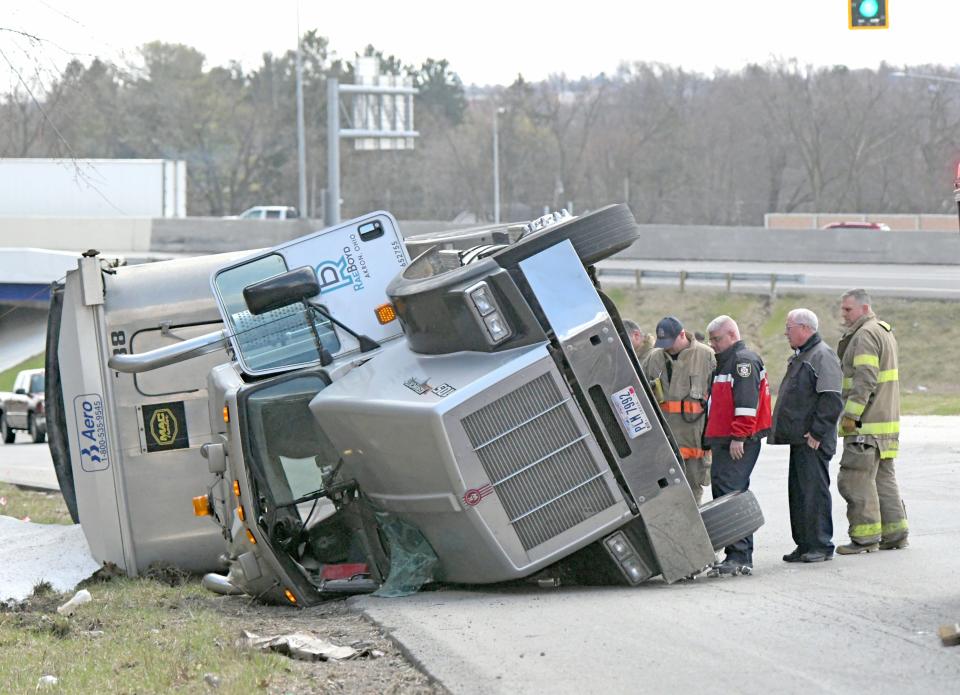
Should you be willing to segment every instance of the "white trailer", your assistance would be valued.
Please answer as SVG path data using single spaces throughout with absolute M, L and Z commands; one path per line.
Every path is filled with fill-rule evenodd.
M 149 159 L 68 159 L 46 158 L 0 158 L 0 217 L 32 217 L 113 218 L 120 217 L 169 218 L 186 216 L 186 162 L 181 160 Z

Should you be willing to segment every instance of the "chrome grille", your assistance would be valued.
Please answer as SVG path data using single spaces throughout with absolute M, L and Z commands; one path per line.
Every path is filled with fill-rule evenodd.
M 580 429 L 569 411 L 569 398 L 565 398 L 549 374 L 544 374 L 464 418 L 461 422 L 473 447 L 525 549 L 529 550 L 616 503 L 603 475 L 603 471 L 592 458 L 586 442 L 589 433 Z

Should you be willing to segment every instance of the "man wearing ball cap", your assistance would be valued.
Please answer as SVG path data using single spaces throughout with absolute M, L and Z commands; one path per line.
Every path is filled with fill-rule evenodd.
M 713 371 L 716 363 L 713 350 L 690 337 L 677 317 L 669 316 L 662 319 L 656 327 L 656 341 L 653 348 L 646 356 L 641 365 L 646 376 L 650 380 L 662 411 L 680 450 L 685 475 L 699 506 L 704 486 L 710 486 L 709 452 L 703 450 L 702 438 L 706 421 L 705 406 Z

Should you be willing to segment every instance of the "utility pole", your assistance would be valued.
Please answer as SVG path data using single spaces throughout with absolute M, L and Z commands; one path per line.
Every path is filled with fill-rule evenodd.
M 340 151 L 339 82 L 337 78 L 327 77 L 327 144 L 328 154 L 327 159 L 328 167 L 327 184 L 326 215 L 325 224 L 329 227 L 340 223 Z
M 303 95 L 303 88 L 301 39 L 299 19 L 299 1 L 297 7 L 297 39 L 296 62 L 296 96 L 297 118 L 298 164 L 299 199 L 298 208 L 301 216 L 308 217 L 307 200 L 306 171 L 304 110 Z
M 499 168 L 498 124 L 498 116 L 499 108 L 495 107 L 493 111 L 493 128 L 492 132 L 493 154 L 493 177 L 494 199 L 494 224 L 500 224 L 500 191 Z
M 493 111 L 492 131 L 493 149 L 493 177 L 494 199 L 494 223 L 499 224 L 501 219 L 500 208 L 500 185 L 499 162 L 498 123 L 498 115 L 506 112 L 505 107 L 495 107 Z

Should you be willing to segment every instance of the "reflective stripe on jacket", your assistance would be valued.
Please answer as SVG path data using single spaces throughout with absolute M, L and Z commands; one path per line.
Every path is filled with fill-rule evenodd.
M 842 389 L 843 411 L 841 416 L 856 421 L 856 428 L 844 431 L 841 421 L 839 434 L 846 439 L 850 438 L 878 447 L 882 458 L 895 458 L 898 451 L 900 408 L 897 344 L 890 325 L 877 319 L 872 311 L 860 318 L 841 338 L 838 349 L 843 374 Z
M 691 339 L 690 345 L 673 358 L 665 350 L 657 348 L 648 353 L 642 363 L 643 374 L 651 381 L 659 380 L 664 400 L 659 404 L 684 459 L 703 458 L 702 438 L 706 421 L 705 405 L 715 364 L 715 355 L 709 347 Z
M 705 435 L 708 442 L 724 443 L 732 439 L 744 440 L 766 435 L 769 431 L 771 420 L 769 385 L 763 363 L 758 355 L 745 347 L 741 340 L 717 356 L 717 363 L 709 398 L 708 420 Z

